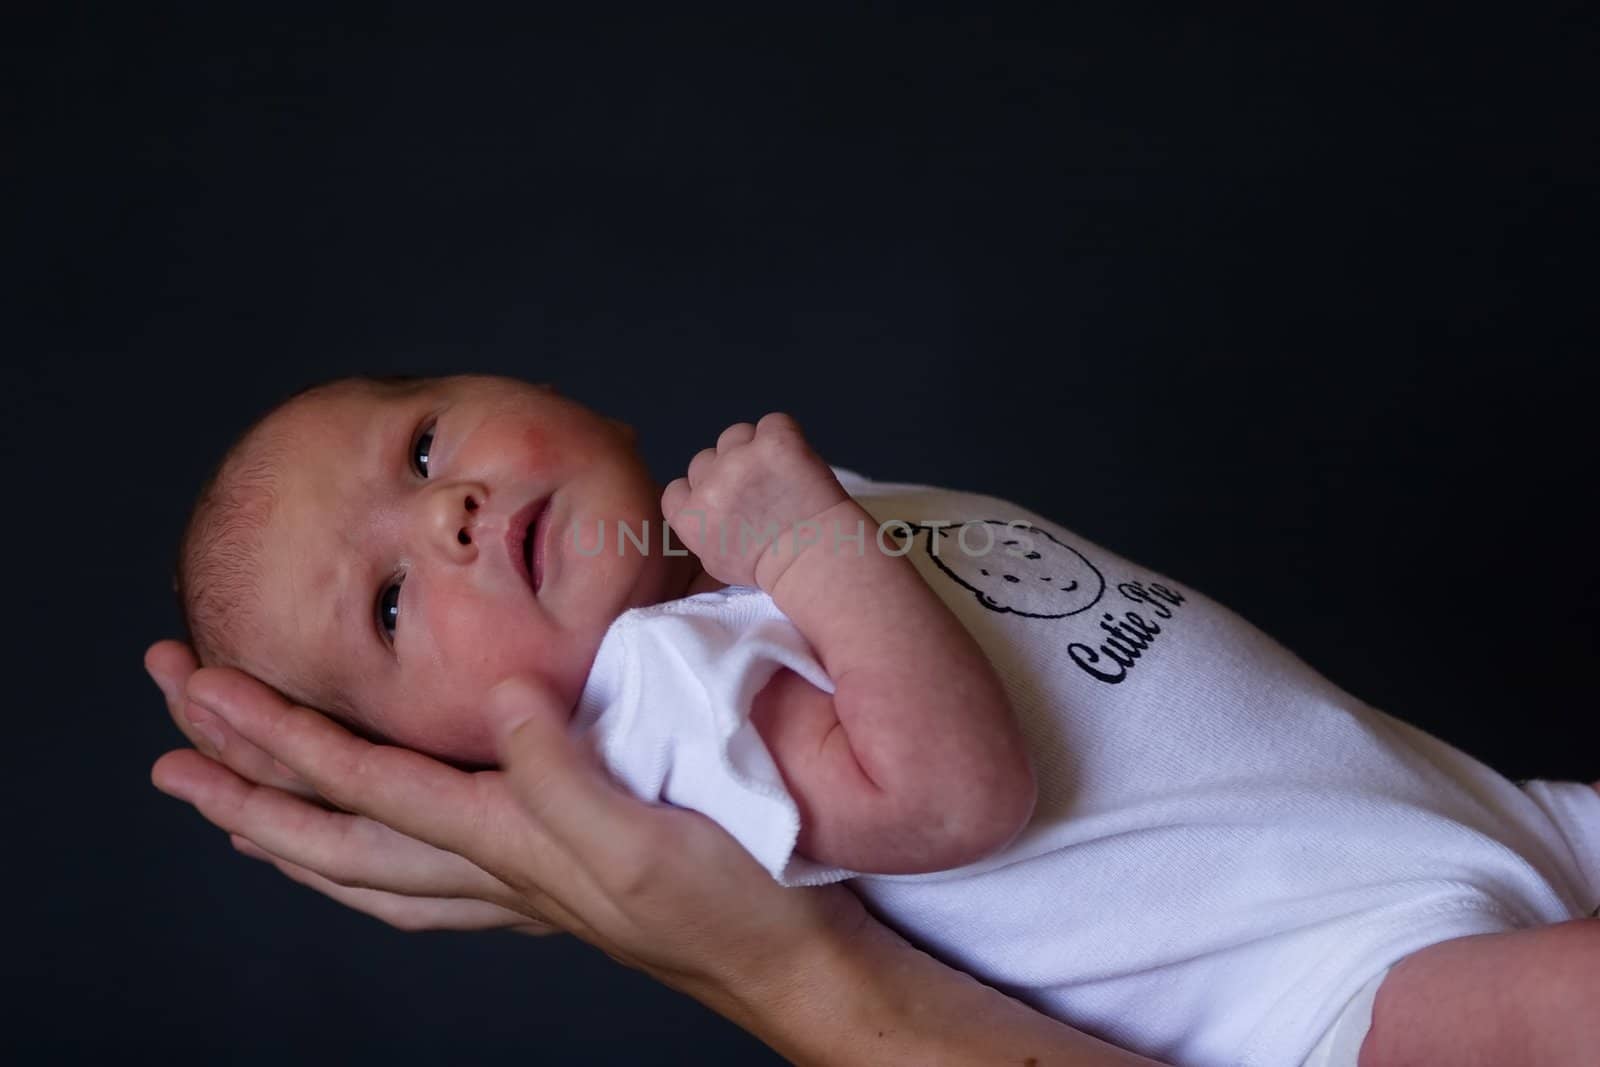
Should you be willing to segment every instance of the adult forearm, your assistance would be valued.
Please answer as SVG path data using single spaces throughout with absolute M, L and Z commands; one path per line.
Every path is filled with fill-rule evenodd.
M 870 921 L 851 937 L 820 945 L 779 973 L 745 983 L 741 988 L 695 991 L 703 1002 L 750 1032 L 791 1061 L 809 1067 L 930 1067 L 1013 1064 L 1019 1067 L 1151 1067 L 1154 1061 L 1120 1050 L 1046 1016 L 923 953 L 880 924 Z

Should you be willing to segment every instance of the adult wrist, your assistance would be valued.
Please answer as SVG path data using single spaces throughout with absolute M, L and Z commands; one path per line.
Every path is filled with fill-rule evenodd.
M 866 1037 L 894 1028 L 885 982 L 892 981 L 887 957 L 908 947 L 895 935 L 862 912 L 857 930 L 813 939 L 787 958 L 761 970 L 753 979 L 730 985 L 725 992 L 724 1007 L 709 1004 L 795 1064 L 823 1067 L 883 1066 Z
M 830 899 L 813 898 L 821 907 L 795 923 L 780 920 L 778 928 L 754 938 L 735 935 L 703 958 L 693 972 L 672 968 L 645 968 L 654 978 L 691 997 L 772 1047 L 791 1062 L 839 1067 L 869 1063 L 852 1050 L 853 1013 L 880 996 L 875 984 L 886 979 L 881 963 L 885 942 L 901 940 L 866 913 L 855 896 L 839 886 L 825 889 L 788 889 L 792 894 L 832 894 Z
M 1161 1067 L 1153 1061 L 1115 1047 L 1048 1017 L 920 950 L 864 913 L 860 927 L 850 936 L 820 944 L 775 985 L 754 986 L 735 998 L 738 1014 L 711 1005 L 792 1062 L 807 1067 L 988 1067 L 995 1064 L 1047 1063 L 1056 1067 Z

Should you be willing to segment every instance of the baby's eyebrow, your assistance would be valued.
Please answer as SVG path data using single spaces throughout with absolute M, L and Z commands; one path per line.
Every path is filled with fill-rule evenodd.
M 348 569 L 340 565 L 318 545 L 319 551 L 311 564 L 291 580 L 291 595 L 304 600 L 307 611 L 295 611 L 295 620 L 308 622 L 300 636 L 312 640 L 312 659 L 322 659 L 321 653 L 340 644 L 340 635 L 347 625 L 350 599 L 348 581 L 342 576 Z
M 378 635 L 375 608 L 377 594 L 365 588 L 374 581 L 382 581 L 376 569 L 365 559 L 352 539 L 342 530 L 329 544 L 328 555 L 310 575 L 314 583 L 306 589 L 317 605 L 316 614 L 321 616 L 320 628 L 305 636 L 313 642 L 309 659 L 318 666 L 312 675 L 317 681 L 318 702 L 314 705 L 326 711 L 338 704 L 348 711 L 354 707 L 344 695 L 354 690 L 350 680 L 373 662 L 383 639 Z
M 310 545 L 313 554 L 305 573 L 296 583 L 296 593 L 305 597 L 311 610 L 309 638 L 313 643 L 311 659 L 326 661 L 331 650 L 335 661 L 316 673 L 320 677 L 337 676 L 338 664 L 353 651 L 348 631 L 365 623 L 371 640 L 377 640 L 375 618 L 359 607 L 363 586 L 370 582 L 372 569 L 360 532 L 330 521 L 323 532 L 311 534 Z M 341 443 L 338 454 L 348 459 L 333 476 L 332 489 L 354 508 L 355 523 L 364 521 L 360 510 L 371 496 L 381 472 L 375 468 L 375 460 L 381 459 L 386 439 L 394 435 L 386 424 L 390 422 L 381 407 L 355 425 Z M 366 638 L 353 643 L 364 657 Z
M 352 599 L 349 590 L 349 583 L 345 581 L 336 581 L 333 586 L 334 593 L 330 610 L 335 633 L 343 629 L 343 624 L 351 619 L 351 610 L 350 603 Z
M 358 445 L 351 450 L 353 479 L 360 491 L 357 499 L 383 498 L 403 488 L 409 473 L 406 452 L 418 417 L 418 404 L 414 402 L 377 402 L 360 429 Z M 378 590 L 367 587 L 388 582 L 383 565 L 374 565 L 370 547 L 363 538 L 354 536 L 347 530 L 337 531 L 335 573 L 328 587 L 334 590 L 330 617 L 339 637 L 351 624 L 361 628 L 364 638 L 356 642 L 357 654 L 365 659 L 374 652 L 373 643 L 382 644 L 375 613 Z

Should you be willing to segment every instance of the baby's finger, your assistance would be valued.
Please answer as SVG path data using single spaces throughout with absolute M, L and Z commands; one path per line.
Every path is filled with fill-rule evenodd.
M 494 798 L 479 776 L 460 771 L 424 755 L 396 747 L 375 745 L 358 738 L 316 711 L 293 704 L 249 675 L 227 669 L 205 668 L 189 679 L 189 697 L 228 721 L 242 736 L 280 761 L 319 794 L 344 810 L 367 816 L 404 834 L 463 856 L 492 853 L 494 843 L 483 836 L 493 821 L 486 807 Z
M 193 804 L 204 818 L 231 834 L 244 836 L 279 857 L 311 869 L 333 881 L 354 888 L 373 888 L 410 895 L 461 896 L 507 901 L 516 897 L 505 885 L 461 857 L 407 837 L 369 819 L 324 809 L 274 789 L 255 785 L 195 754 L 181 751 L 162 757 L 152 770 L 152 780 L 159 789 Z
M 757 422 L 756 429 L 757 434 L 765 434 L 777 432 L 790 432 L 798 434 L 803 433 L 798 423 L 792 416 L 782 412 L 773 412 L 765 415 Z
M 687 480 L 680 477 L 669 483 L 664 490 L 661 499 L 662 514 L 670 523 L 680 510 L 687 502 L 691 493 L 691 489 Z
M 715 448 L 702 449 L 691 461 L 686 472 L 687 479 L 691 487 L 697 487 L 704 479 L 717 457 L 717 452 Z
M 741 422 L 729 427 L 719 436 L 716 447 L 719 454 L 730 449 L 749 442 L 755 436 L 756 430 L 755 425 L 745 422 Z
M 471 931 L 489 929 L 538 927 L 544 932 L 554 932 L 554 928 L 504 907 L 481 900 L 411 896 L 367 888 L 345 886 L 324 877 L 316 872 L 274 855 L 240 835 L 230 835 L 234 847 L 243 854 L 271 864 L 287 877 L 351 908 L 405 931 L 444 930 Z

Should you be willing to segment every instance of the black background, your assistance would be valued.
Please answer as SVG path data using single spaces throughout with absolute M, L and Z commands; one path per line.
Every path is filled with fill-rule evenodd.
M 1596 731 L 1595 321 L 1597 194 L 1595 23 L 1578 6 L 1198 15 L 1127 5 L 1099 15 L 736 14 L 438 23 L 433 10 L 369 6 L 310 16 L 67 4 L 6 31 L 4 416 L 10 679 L 6 909 L 7 1032 L 34 1055 L 165 1049 L 172 1062 L 527 1060 L 566 1063 L 770 1062 L 771 1053 L 705 1011 L 569 939 L 400 933 L 337 906 L 232 853 L 222 835 L 148 785 L 149 764 L 178 740 L 139 664 L 146 643 L 176 631 L 167 583 L 175 539 L 199 479 L 243 423 L 294 387 L 342 372 L 500 371 L 541 379 L 637 426 L 654 469 L 667 479 L 727 424 L 779 408 L 796 414 L 826 458 L 878 478 L 973 488 L 1011 499 L 1234 607 L 1360 698 L 1430 729 L 1511 776 L 1600 778 Z

